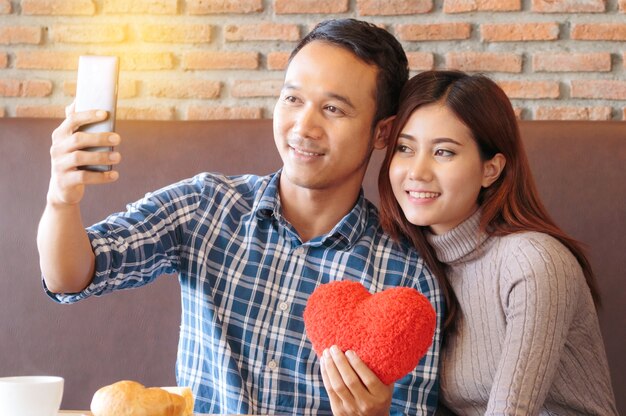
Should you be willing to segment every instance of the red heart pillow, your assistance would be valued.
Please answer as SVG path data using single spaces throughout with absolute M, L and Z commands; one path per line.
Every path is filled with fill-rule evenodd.
M 415 368 L 432 343 L 436 324 L 436 314 L 428 299 L 417 290 L 405 287 L 389 288 L 372 296 L 361 283 L 349 281 L 336 281 L 321 285 L 309 297 L 304 313 L 304 319 L 307 335 L 312 342 L 315 351 L 319 357 L 326 348 L 336 345 L 343 351 L 350 350 L 355 351 L 359 357 L 379 378 L 384 384 L 389 384 L 401 378 Z

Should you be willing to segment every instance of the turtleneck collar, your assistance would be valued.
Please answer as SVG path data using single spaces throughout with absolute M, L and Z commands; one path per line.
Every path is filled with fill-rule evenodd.
M 440 261 L 446 264 L 452 264 L 470 260 L 479 254 L 474 251 L 483 244 L 488 237 L 486 233 L 480 231 L 479 226 L 482 211 L 479 209 L 463 222 L 453 229 L 441 235 L 436 235 L 431 233 L 427 233 L 427 239 L 434 249 L 437 257 Z

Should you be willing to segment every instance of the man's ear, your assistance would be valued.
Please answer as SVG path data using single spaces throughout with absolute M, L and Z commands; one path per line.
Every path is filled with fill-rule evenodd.
M 502 172 L 506 164 L 506 158 L 501 153 L 497 153 L 492 159 L 488 160 L 483 163 L 483 172 L 482 187 L 487 188 L 497 180 Z
M 394 115 L 381 120 L 377 124 L 374 134 L 374 148 L 379 150 L 383 149 L 387 146 L 390 134 L 393 121 L 397 116 Z

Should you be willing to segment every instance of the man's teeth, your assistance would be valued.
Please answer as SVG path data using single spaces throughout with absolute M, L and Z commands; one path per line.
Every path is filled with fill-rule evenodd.
M 440 195 L 439 193 L 429 192 L 419 192 L 409 191 L 409 195 L 414 198 L 422 199 L 431 198 L 435 198 L 439 196 Z
M 321 154 L 317 153 L 314 153 L 308 152 L 295 148 L 294 149 L 295 151 L 300 154 L 307 156 L 318 156 Z

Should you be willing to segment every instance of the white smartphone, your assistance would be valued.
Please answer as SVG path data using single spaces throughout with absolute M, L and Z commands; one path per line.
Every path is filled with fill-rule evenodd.
M 75 105 L 75 111 L 104 110 L 108 112 L 107 120 L 81 126 L 78 130 L 93 133 L 115 131 L 115 123 L 119 66 L 119 59 L 115 56 L 106 56 L 87 55 L 79 57 Z M 111 170 L 111 165 L 90 165 L 79 167 L 82 169 L 96 171 L 106 171 Z M 84 149 L 91 151 L 110 151 L 113 147 L 92 147 Z

